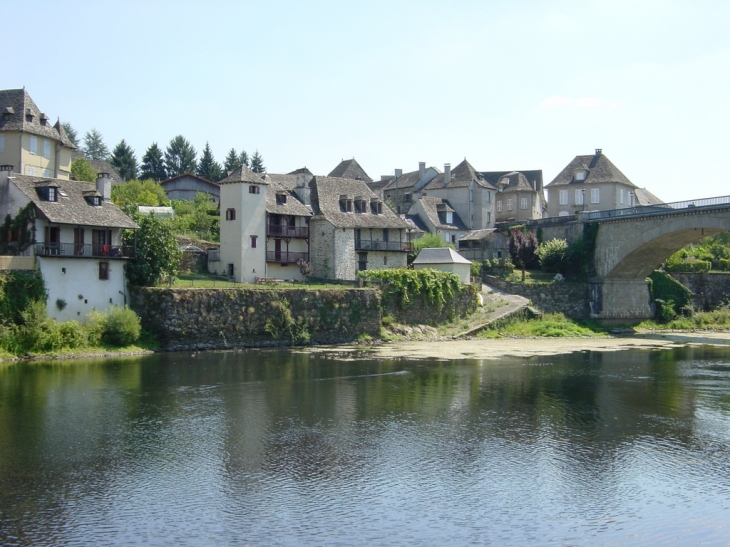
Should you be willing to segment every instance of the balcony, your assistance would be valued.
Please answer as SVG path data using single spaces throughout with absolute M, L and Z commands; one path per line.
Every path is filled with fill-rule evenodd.
M 268 263 L 291 264 L 295 264 L 299 259 L 308 261 L 309 257 L 308 252 L 303 252 L 267 251 L 266 255 L 266 259 Z
M 458 252 L 460 255 L 469 260 L 476 260 L 480 261 L 484 259 L 485 251 L 481 249 L 475 248 L 466 248 L 464 249 L 459 249 Z
M 123 245 L 93 244 L 59 243 L 35 243 L 35 256 L 40 257 L 86 258 L 128 259 L 134 258 L 136 254 L 135 246 Z
M 309 227 L 295 226 L 291 226 L 284 224 L 277 225 L 275 224 L 269 224 L 267 227 L 267 236 L 293 238 L 309 238 Z
M 390 241 L 382 241 L 359 239 L 355 239 L 355 249 L 359 251 L 387 251 L 406 252 L 411 250 L 411 244 L 406 242 Z

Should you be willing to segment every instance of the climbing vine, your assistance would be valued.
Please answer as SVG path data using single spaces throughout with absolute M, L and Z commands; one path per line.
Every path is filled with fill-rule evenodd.
M 371 280 L 377 279 L 382 281 L 383 302 L 386 306 L 391 300 L 396 302 L 402 309 L 407 306 L 417 297 L 421 296 L 440 310 L 446 302 L 447 298 L 462 290 L 460 279 L 456 274 L 432 269 L 414 270 L 395 268 L 394 269 L 368 270 L 357 272 L 360 277 Z
M 35 209 L 32 203 L 30 203 L 18 211 L 17 215 L 13 219 L 10 215 L 6 215 L 5 219 L 0 229 L 0 255 L 17 255 L 23 252 L 30 246 L 35 243 Z

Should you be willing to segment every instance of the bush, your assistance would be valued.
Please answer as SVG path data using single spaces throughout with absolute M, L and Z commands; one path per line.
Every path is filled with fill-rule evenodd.
M 667 272 L 686 273 L 704 273 L 709 272 L 712 266 L 711 262 L 706 260 L 692 259 L 687 259 L 683 260 L 668 260 L 665 265 L 665 269 Z
M 676 319 L 677 315 L 675 311 L 675 305 L 674 301 L 670 300 L 664 301 L 666 300 L 658 299 L 655 302 L 657 307 L 656 312 L 657 319 L 661 322 L 666 323 L 675 319 Z
M 537 252 L 541 267 L 545 271 L 549 273 L 563 273 L 566 269 L 566 262 L 568 254 L 568 245 L 566 240 L 562 239 L 554 239 L 541 243 L 538 248 Z
M 131 345 L 139 339 L 141 331 L 141 326 L 139 318 L 134 311 L 127 307 L 113 306 L 109 311 L 105 313 L 103 322 L 104 328 L 101 338 L 102 342 L 115 346 L 120 347 Z
M 480 277 L 482 272 L 482 265 L 480 262 L 476 261 L 472 261 L 470 269 L 471 276 L 476 277 Z

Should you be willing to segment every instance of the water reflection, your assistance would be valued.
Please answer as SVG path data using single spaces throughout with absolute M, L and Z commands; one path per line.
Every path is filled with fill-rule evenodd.
M 37 365 L 13 364 L 0 369 L 0 545 L 225 545 L 486 544 L 617 543 L 648 544 L 728 541 L 725 522 L 730 496 L 728 429 L 730 370 L 728 350 L 704 347 L 650 352 L 585 353 L 529 360 L 402 361 L 344 360 L 281 350 L 189 355 L 167 354 L 138 358 Z

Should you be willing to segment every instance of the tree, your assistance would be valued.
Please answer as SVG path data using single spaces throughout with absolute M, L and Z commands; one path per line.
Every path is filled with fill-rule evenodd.
M 252 171 L 256 173 L 265 173 L 266 169 L 263 162 L 263 157 L 259 153 L 257 149 L 251 159 L 251 164 L 250 166 Z
M 137 162 L 133 149 L 123 139 L 113 150 L 110 162 L 115 168 L 124 181 L 131 180 L 136 178 L 138 169 Z
M 87 159 L 96 160 L 106 160 L 109 156 L 109 152 L 107 147 L 103 141 L 103 138 L 99 130 L 93 129 L 87 132 L 84 137 L 84 141 L 83 152 Z
M 167 203 L 168 201 L 166 193 L 159 183 L 151 179 L 144 180 L 131 180 L 123 184 L 112 186 L 112 202 L 121 207 L 130 205 L 137 206 L 141 205 L 146 206 L 159 206 Z
M 568 245 L 566 239 L 551 239 L 540 244 L 537 253 L 541 267 L 545 272 L 552 273 L 566 273 L 566 261 L 568 254 Z
M 248 155 L 245 150 L 242 150 L 239 156 L 239 160 L 241 165 L 245 165 L 250 168 L 250 163 Z
M 165 219 L 161 219 L 151 214 L 145 216 L 135 215 L 135 220 L 140 227 L 136 232 L 136 258 L 126 265 L 126 274 L 130 284 L 137 286 L 155 286 L 166 276 L 172 276 L 176 274 L 181 254 L 177 241 L 173 233 L 171 223 Z M 135 241 L 135 235 L 132 229 L 124 232 L 124 245 L 133 245 Z
M 235 170 L 242 165 L 242 161 L 237 152 L 232 147 L 225 159 L 223 168 L 226 173 L 227 174 Z
M 65 122 L 61 124 L 67 136 L 74 146 L 79 147 L 78 136 L 77 131 L 73 128 L 69 122 Z
M 163 153 L 155 141 L 147 150 L 142 159 L 140 178 L 143 179 L 151 179 L 159 182 L 168 178 L 163 157 Z
M 97 172 L 84 157 L 79 156 L 74 159 L 71 164 L 71 176 L 74 180 L 90 182 L 95 182 L 97 177 Z
M 535 259 L 536 253 L 538 246 L 538 241 L 534 232 L 524 232 L 520 230 L 511 230 L 508 242 L 508 248 L 511 256 L 514 263 L 521 268 L 522 274 L 523 283 L 525 279 L 525 271 L 526 265 Z
M 222 179 L 222 167 L 216 162 L 214 158 L 208 142 L 207 141 L 200 160 L 197 167 L 197 175 L 210 181 L 217 182 Z
M 432 248 L 449 247 L 454 248 L 454 245 L 448 243 L 437 233 L 425 233 L 423 236 L 412 241 L 411 249 L 408 253 L 407 258 L 407 263 L 411 264 L 415 259 L 423 248 Z
M 178 135 L 171 140 L 165 152 L 165 164 L 167 173 L 169 177 L 177 176 L 186 173 L 194 173 L 196 169 L 196 152 L 194 147 L 182 135 Z

